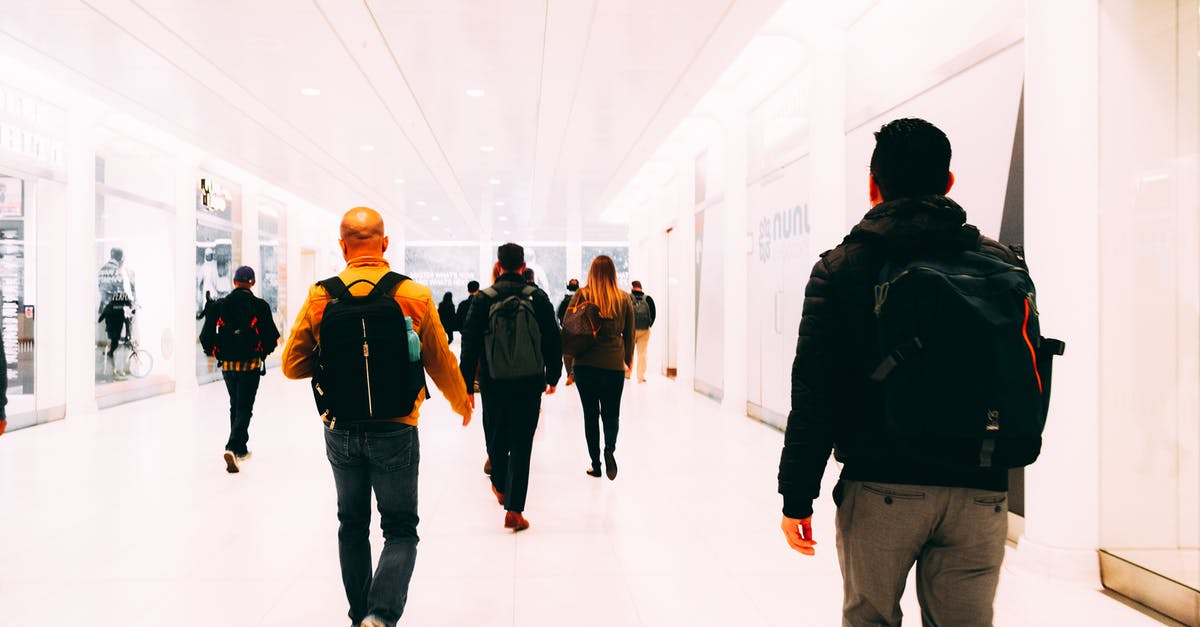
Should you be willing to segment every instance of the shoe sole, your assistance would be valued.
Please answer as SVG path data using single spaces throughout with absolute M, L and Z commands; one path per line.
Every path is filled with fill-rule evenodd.
M 613 454 L 606 452 L 605 455 L 605 463 L 606 467 L 605 469 L 607 478 L 614 481 L 618 473 L 618 468 Z
M 226 468 L 227 473 L 238 473 L 239 470 L 236 458 L 232 452 L 226 452 L 224 455 L 224 459 L 227 467 Z

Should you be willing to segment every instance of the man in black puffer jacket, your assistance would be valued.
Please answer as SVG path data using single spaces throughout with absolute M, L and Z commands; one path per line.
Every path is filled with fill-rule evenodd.
M 925 463 L 901 452 L 884 425 L 885 404 L 881 386 L 870 379 L 881 358 L 875 314 L 875 290 L 885 263 L 943 252 L 978 250 L 1017 265 L 1025 262 L 1011 249 L 981 236 L 976 228 L 966 224 L 966 212 L 946 196 L 955 181 L 949 170 L 951 147 L 944 133 L 923 119 L 900 119 L 881 127 L 871 162 L 870 196 L 873 207 L 838 247 L 821 255 L 807 286 L 792 377 L 792 407 L 787 426 L 778 479 L 784 502 L 783 529 L 790 545 L 802 554 L 813 555 L 812 509 L 831 450 L 844 466 L 832 497 L 837 506 L 837 544 L 844 581 L 844 625 L 900 625 L 900 601 L 908 572 L 918 563 L 918 593 L 925 625 L 989 625 L 1004 549 L 1007 521 L 1007 468 L 959 469 Z

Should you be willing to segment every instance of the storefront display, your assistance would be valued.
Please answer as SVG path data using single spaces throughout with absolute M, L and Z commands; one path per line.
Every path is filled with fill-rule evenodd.
M 138 398 L 137 390 L 158 394 L 171 379 L 174 330 L 174 300 L 175 280 L 173 264 L 161 262 L 173 258 L 174 213 L 168 203 L 118 189 L 106 182 L 106 159 L 97 157 L 96 235 L 93 264 L 97 289 L 91 317 L 95 326 L 95 376 L 97 397 L 105 404 Z M 123 168 L 129 163 L 114 159 Z M 113 180 L 121 180 L 114 172 Z
M 257 288 L 259 295 L 270 305 L 276 326 L 280 330 L 283 337 L 287 338 L 286 301 L 286 230 L 285 215 L 282 208 L 260 206 L 258 216 L 259 262 Z
M 5 367 L 8 399 L 7 414 L 14 424 L 34 419 L 35 397 L 34 306 L 26 307 L 25 299 L 27 280 L 32 280 L 32 269 L 26 265 L 26 247 L 24 182 L 17 177 L 0 176 L 0 291 L 0 338 L 4 343 Z
M 232 273 L 240 261 L 240 241 L 235 246 L 235 231 L 239 231 L 240 205 L 240 193 L 234 185 L 206 176 L 200 179 L 196 192 L 195 289 L 196 322 L 195 337 L 198 338 L 206 316 L 210 313 L 213 302 L 227 295 L 232 289 Z M 215 359 L 204 354 L 197 338 L 196 345 L 196 371 L 200 384 L 221 379 L 220 371 Z
M 479 248 L 474 246 L 406 246 L 405 251 L 405 268 L 404 273 L 418 283 L 430 287 L 434 302 L 440 302 L 445 292 L 451 292 L 456 303 L 466 298 L 467 294 L 466 288 L 469 281 L 476 280 L 483 285 L 489 285 L 491 277 L 479 277 Z

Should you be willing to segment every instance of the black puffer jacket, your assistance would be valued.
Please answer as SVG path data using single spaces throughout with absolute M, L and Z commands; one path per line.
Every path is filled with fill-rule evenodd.
M 976 228 L 965 224 L 965 210 L 943 195 L 884 202 L 871 210 L 838 247 L 821 255 L 807 285 L 792 376 L 792 404 L 779 471 L 779 491 L 784 497 L 784 514 L 795 519 L 810 516 L 831 449 L 843 466 L 842 479 L 998 490 L 1007 490 L 1007 469 L 961 470 L 925 465 L 902 456 L 890 442 L 884 426 L 883 388 L 869 378 L 881 359 L 874 312 L 874 287 L 887 260 L 902 262 L 917 255 L 974 248 L 1018 265 L 1025 262 L 1009 248 L 982 236 Z

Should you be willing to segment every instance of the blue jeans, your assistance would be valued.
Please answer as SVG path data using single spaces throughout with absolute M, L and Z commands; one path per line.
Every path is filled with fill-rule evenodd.
M 350 607 L 349 617 L 355 625 L 369 615 L 393 627 L 403 612 L 416 559 L 418 514 L 417 510 L 419 447 L 417 428 L 408 425 L 387 423 L 333 430 L 325 429 L 327 456 L 332 466 L 338 496 L 339 552 L 343 583 Z M 372 575 L 371 551 L 369 537 L 372 488 L 377 501 L 385 543 L 377 569 Z
M 244 372 L 236 371 L 224 371 L 223 376 L 230 399 L 230 435 L 224 449 L 230 451 L 239 457 L 247 454 L 248 430 L 257 393 L 262 376 L 258 370 Z

